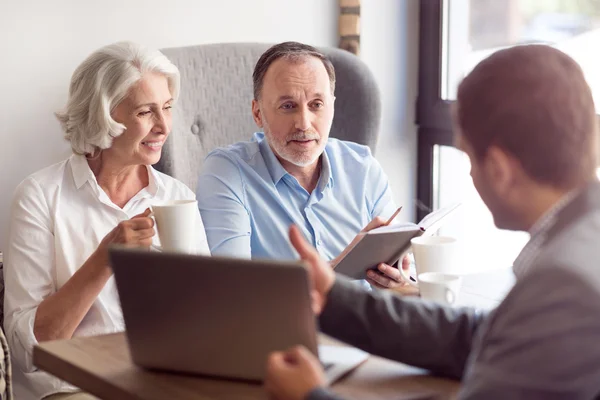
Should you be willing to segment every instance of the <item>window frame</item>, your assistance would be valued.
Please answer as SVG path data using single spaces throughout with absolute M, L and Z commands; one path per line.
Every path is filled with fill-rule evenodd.
M 416 208 L 418 221 L 434 208 L 436 201 L 434 197 L 436 188 L 435 153 L 436 146 L 453 146 L 452 128 L 450 107 L 452 102 L 442 99 L 441 94 L 443 43 L 443 0 L 421 0 L 419 13 L 419 66 L 418 93 L 416 109 L 417 141 L 417 203 Z

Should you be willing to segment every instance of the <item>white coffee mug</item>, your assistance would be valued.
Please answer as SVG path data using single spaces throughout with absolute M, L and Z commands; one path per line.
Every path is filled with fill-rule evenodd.
M 194 250 L 196 243 L 197 227 L 196 225 L 198 209 L 197 200 L 175 200 L 151 207 L 155 218 L 157 231 L 161 245 L 159 249 L 169 251 L 190 253 Z
M 460 276 L 437 272 L 427 272 L 418 275 L 419 287 L 420 295 L 423 299 L 437 302 L 442 304 L 453 305 L 457 301 L 462 279 Z
M 456 273 L 459 253 L 456 239 L 448 236 L 421 236 L 411 239 L 412 251 L 415 262 L 417 281 L 419 275 L 426 272 L 433 272 Z M 404 279 L 414 286 L 418 286 L 407 276 L 407 272 L 403 271 Z

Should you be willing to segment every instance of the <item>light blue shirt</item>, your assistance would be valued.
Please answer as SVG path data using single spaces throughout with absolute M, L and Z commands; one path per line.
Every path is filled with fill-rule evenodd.
M 242 142 L 212 151 L 206 158 L 198 183 L 197 196 L 200 211 L 205 228 L 211 254 L 246 258 L 297 259 L 298 255 L 289 242 L 288 233 L 291 224 L 296 224 L 302 231 L 307 239 L 325 259 L 330 260 L 338 256 L 364 226 L 377 216 L 389 217 L 396 209 L 386 175 L 377 161 L 366 146 L 330 138 L 322 156 L 321 175 L 316 188 L 310 194 L 281 165 L 266 140 L 263 133 L 255 133 L 251 142 Z

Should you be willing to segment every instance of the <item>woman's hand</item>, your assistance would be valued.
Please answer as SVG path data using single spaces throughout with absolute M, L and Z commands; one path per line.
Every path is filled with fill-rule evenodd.
M 68 281 L 56 292 L 42 301 L 38 307 L 34 323 L 34 335 L 38 341 L 65 339 L 71 338 L 74 332 L 85 316 L 108 280 L 112 275 L 112 271 L 109 266 L 108 251 L 109 245 L 118 244 L 130 247 L 150 247 L 154 233 L 154 220 L 150 218 L 151 210 L 147 209 L 144 213 L 137 215 L 130 219 L 119 223 L 113 230 L 106 235 L 96 250 Z
M 154 221 L 150 216 L 152 211 L 148 208 L 142 213 L 135 216 L 128 220 L 122 221 L 110 232 L 105 236 L 95 252 L 95 258 L 102 266 L 109 266 L 108 249 L 112 244 L 119 244 L 128 247 L 134 248 L 138 247 L 143 248 L 149 248 L 152 243 L 152 239 L 155 234 Z

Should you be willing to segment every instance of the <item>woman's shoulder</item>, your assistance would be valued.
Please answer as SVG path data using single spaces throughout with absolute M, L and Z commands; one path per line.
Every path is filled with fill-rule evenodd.
M 64 181 L 65 174 L 67 170 L 70 158 L 49 166 L 35 172 L 26 177 L 16 188 L 13 193 L 11 209 L 11 213 L 16 209 L 25 209 L 31 211 L 49 210 L 53 208 L 54 201 L 57 197 L 56 195 Z
M 58 185 L 63 181 L 65 172 L 70 159 L 69 158 L 62 161 L 46 167 L 35 172 L 23 179 L 17 188 L 17 191 L 29 191 L 33 189 L 42 190 Z

